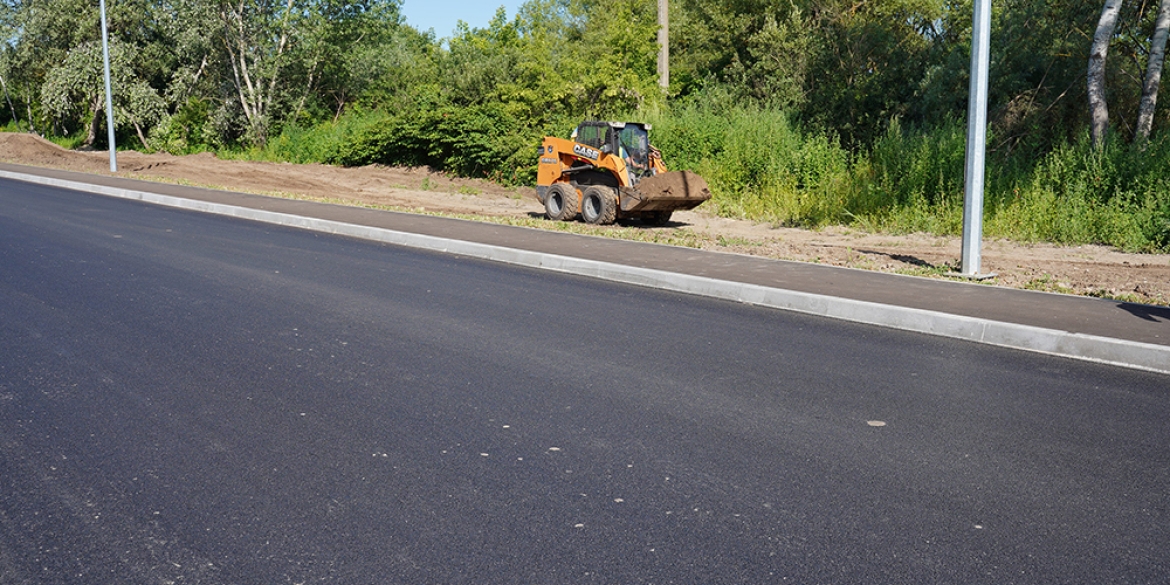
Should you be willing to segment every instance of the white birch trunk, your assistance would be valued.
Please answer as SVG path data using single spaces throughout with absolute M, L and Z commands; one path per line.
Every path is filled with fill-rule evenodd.
M 290 39 L 290 20 L 293 14 L 294 0 L 286 0 L 279 24 L 279 38 L 271 53 L 264 47 L 255 44 L 264 43 L 263 34 L 254 35 L 245 18 L 263 18 L 268 15 L 248 15 L 244 0 L 240 0 L 237 6 L 225 9 L 221 6 L 220 14 L 225 28 L 224 44 L 228 54 L 238 98 L 255 140 L 262 144 L 266 141 L 268 120 L 281 77 L 282 60 Z
M 1163 64 L 1168 33 L 1170 29 L 1170 0 L 1161 0 L 1160 8 L 1156 21 L 1154 35 L 1151 42 L 1150 55 L 1146 74 L 1143 85 L 1143 90 L 1135 136 L 1135 142 L 1143 143 L 1148 140 L 1152 129 Z
M 243 3 L 237 8 L 225 9 L 221 7 L 220 15 L 224 25 L 225 35 L 223 41 L 229 57 L 228 61 L 232 68 L 234 84 L 237 90 L 237 94 L 246 119 L 252 124 L 255 116 L 245 89 L 252 89 L 249 80 L 246 57 L 247 40 L 243 30 Z
M 1123 0 L 1106 0 L 1093 40 L 1088 64 L 1087 84 L 1091 123 L 1092 139 L 1095 146 L 1102 146 L 1109 126 L 1109 117 L 1106 99 L 1106 60 L 1109 44 L 1116 29 L 1118 17 Z

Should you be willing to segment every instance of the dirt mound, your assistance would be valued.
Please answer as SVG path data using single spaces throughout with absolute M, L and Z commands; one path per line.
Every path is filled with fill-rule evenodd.
M 66 150 L 55 144 L 38 136 L 30 134 L 6 133 L 0 132 L 0 158 L 12 158 L 13 162 L 41 166 L 53 166 L 67 163 L 81 153 Z
M 118 153 L 119 175 L 284 196 L 302 196 L 350 204 L 361 204 L 526 220 L 544 213 L 531 188 L 511 189 L 483 180 L 453 178 L 424 168 L 395 168 L 376 165 L 356 168 L 228 160 L 207 153 L 178 157 L 165 154 L 145 154 L 127 151 Z M 775 227 L 755 222 L 715 217 L 702 208 L 674 213 L 674 228 L 580 226 L 589 234 L 638 229 L 634 236 L 652 235 L 653 240 L 684 242 L 706 249 L 891 272 L 938 276 L 959 265 L 960 239 L 919 234 L 900 236 L 856 232 L 843 228 L 814 231 Z M 1129 254 L 1101 246 L 1070 247 L 989 240 L 984 243 L 983 270 L 1000 274 L 992 284 L 1022 288 L 1115 297 L 1138 302 L 1170 304 L 1170 255 Z M 0 133 L 0 161 L 109 175 L 108 153 L 68 151 L 34 135 Z M 684 172 L 659 175 L 671 192 L 698 190 L 697 183 Z

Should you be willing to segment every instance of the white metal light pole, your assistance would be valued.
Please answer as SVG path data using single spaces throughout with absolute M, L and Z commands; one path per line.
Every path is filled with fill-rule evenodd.
M 100 6 L 104 67 L 104 77 L 109 148 L 110 166 L 111 172 L 117 172 L 115 133 L 110 70 L 110 59 L 106 13 L 105 0 L 100 0 Z
M 980 274 L 986 143 L 991 14 L 991 0 L 975 0 L 974 5 L 971 57 L 971 72 L 968 123 L 968 136 L 966 158 L 966 186 L 964 210 L 961 275 L 969 278 L 984 279 L 995 275 Z

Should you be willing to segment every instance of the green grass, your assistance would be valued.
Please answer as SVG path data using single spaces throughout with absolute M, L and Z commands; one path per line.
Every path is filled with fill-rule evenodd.
M 664 152 L 671 169 L 692 169 L 707 178 L 714 196 L 711 205 L 721 215 L 795 227 L 818 228 L 837 224 L 869 232 L 961 234 L 965 186 L 966 128 L 957 120 L 931 128 L 904 128 L 896 119 L 868 151 L 850 154 L 829 135 L 802 129 L 781 111 L 692 103 L 652 115 L 655 142 Z M 1142 149 L 1113 138 L 1102 149 L 1093 147 L 1086 136 L 1033 159 L 990 151 L 986 173 L 984 236 L 1026 242 L 1109 245 L 1130 252 L 1170 252 L 1170 139 L 1161 137 Z
M 960 119 L 929 127 L 910 127 L 894 119 L 871 146 L 852 151 L 843 147 L 829 130 L 805 127 L 785 111 L 741 104 L 718 93 L 696 96 L 625 117 L 652 123 L 652 141 L 662 150 L 669 168 L 694 170 L 708 180 L 714 199 L 705 206 L 721 215 L 786 226 L 816 229 L 837 224 L 872 233 L 958 235 L 962 229 L 966 128 Z M 1142 149 L 1115 138 L 1096 149 L 1085 136 L 1042 153 L 988 151 L 983 236 L 1025 242 L 1108 245 L 1130 252 L 1170 252 L 1170 140 L 1163 132 Z M 223 147 L 215 150 L 219 158 L 352 165 L 376 163 L 407 166 L 429 165 L 455 176 L 487 178 L 510 185 L 532 185 L 536 160 L 533 150 L 552 123 L 528 125 L 499 108 L 486 106 L 469 109 L 444 108 L 396 113 L 354 108 L 338 119 L 308 127 L 286 126 L 262 148 Z M 66 149 L 79 147 L 83 134 L 49 138 Z M 197 129 L 202 110 L 189 103 L 187 117 Z M 458 194 L 478 195 L 474 187 L 457 187 Z M 187 150 L 207 147 L 177 139 Z M 430 179 L 423 180 L 422 191 L 437 188 Z
M 653 142 L 663 151 L 669 168 L 694 170 L 707 179 L 713 194 L 712 204 L 721 215 L 765 221 L 788 226 L 818 227 L 846 220 L 845 199 L 853 190 L 849 153 L 827 135 L 806 133 L 791 122 L 787 114 L 780 111 L 746 107 L 719 108 L 690 105 L 652 116 L 649 120 L 654 126 Z
M 81 147 L 85 140 L 85 131 L 83 130 L 72 135 L 64 136 L 54 136 L 50 135 L 45 137 L 49 141 L 67 150 L 73 150 Z

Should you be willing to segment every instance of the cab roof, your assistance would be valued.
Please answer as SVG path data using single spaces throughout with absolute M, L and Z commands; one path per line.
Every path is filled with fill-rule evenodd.
M 649 124 L 638 122 L 608 121 L 588 120 L 583 122 L 578 126 L 593 126 L 598 127 L 605 126 L 619 130 L 628 125 L 636 126 L 640 127 L 646 131 L 650 131 L 653 127 Z

